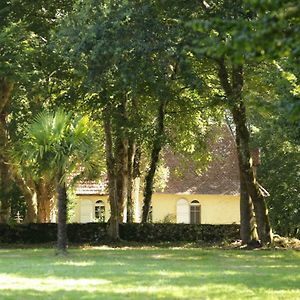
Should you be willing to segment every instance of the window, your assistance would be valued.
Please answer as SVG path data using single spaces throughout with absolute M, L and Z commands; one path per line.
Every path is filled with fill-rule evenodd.
M 103 201 L 102 200 L 98 200 L 97 202 L 96 200 L 95 207 L 95 219 L 100 222 L 105 222 L 105 205 Z
M 199 201 L 195 200 L 194 199 L 191 203 L 190 210 L 190 223 L 193 224 L 200 224 L 201 222 L 200 217 L 201 211 L 201 207 Z

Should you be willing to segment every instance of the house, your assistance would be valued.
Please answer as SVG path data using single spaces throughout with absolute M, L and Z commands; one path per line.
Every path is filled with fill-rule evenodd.
M 220 137 L 211 145 L 212 159 L 206 170 L 199 175 L 193 165 L 189 161 L 186 165 L 183 171 L 178 174 L 177 167 L 183 159 L 169 150 L 165 156 L 165 164 L 168 171 L 168 177 L 165 188 L 156 191 L 152 196 L 151 218 L 153 222 L 195 223 L 210 224 L 225 224 L 240 223 L 239 192 L 240 183 L 235 142 L 233 137 L 228 127 L 222 127 Z M 97 221 L 108 221 L 110 214 L 110 210 L 105 183 L 89 182 L 79 184 L 76 190 L 77 199 L 73 221 L 83 223 Z M 140 222 L 142 203 L 142 194 L 139 194 L 139 200 L 135 205 L 135 221 Z

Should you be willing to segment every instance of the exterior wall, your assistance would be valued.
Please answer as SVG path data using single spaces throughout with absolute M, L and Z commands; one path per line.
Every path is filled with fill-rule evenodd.
M 159 194 L 157 193 L 153 195 L 153 222 L 160 222 L 167 218 L 167 219 L 172 218 L 176 223 L 176 215 L 177 201 L 181 199 L 185 199 L 190 203 L 194 200 L 198 200 L 200 204 L 201 208 L 201 223 L 206 224 L 225 224 L 240 223 L 240 216 L 239 195 L 205 195 L 167 194 Z
M 102 196 L 94 195 L 82 195 L 75 197 L 77 198 L 77 202 L 74 206 L 74 216 L 71 221 L 73 222 L 82 223 L 82 212 L 83 209 L 82 202 L 86 201 L 90 201 L 91 211 L 90 213 L 91 219 L 89 222 L 93 222 L 96 221 L 94 216 L 95 212 L 95 207 L 96 201 L 100 200 L 104 202 L 105 206 L 105 220 L 106 222 L 109 218 L 110 214 L 110 206 L 108 200 L 108 196 L 106 195 Z
M 199 201 L 201 208 L 201 223 L 206 224 L 225 224 L 240 223 L 240 218 L 239 195 L 198 195 L 174 194 L 154 193 L 152 201 L 152 214 L 153 222 L 176 222 L 177 201 L 184 198 L 189 204 L 194 200 Z M 75 213 L 72 222 L 81 222 L 82 207 L 81 201 L 91 201 L 92 210 L 91 215 L 94 216 L 95 202 L 101 199 L 105 204 L 105 222 L 109 219 L 110 208 L 107 196 L 87 195 L 85 196 L 77 196 L 78 200 L 77 204 L 75 206 Z M 139 196 L 141 200 L 139 204 L 140 210 L 142 207 L 142 195 Z M 92 219 L 89 221 L 92 222 L 96 220 Z

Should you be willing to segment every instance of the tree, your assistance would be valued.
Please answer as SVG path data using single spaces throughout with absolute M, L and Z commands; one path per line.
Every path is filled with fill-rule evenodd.
M 292 79 L 291 73 L 283 72 L 282 67 L 286 70 L 291 69 L 289 60 L 279 60 L 275 63 L 271 64 L 261 64 L 256 69 L 253 75 L 247 83 L 257 87 L 251 95 L 244 95 L 249 99 L 254 99 L 249 104 L 249 110 L 250 128 L 253 138 L 251 142 L 252 148 L 260 148 L 261 158 L 261 163 L 257 169 L 258 175 L 271 196 L 267 198 L 271 221 L 275 232 L 281 235 L 290 236 L 297 236 L 299 225 L 299 190 L 298 186 L 299 158 L 299 126 L 297 121 L 292 122 L 290 118 L 290 111 L 286 109 L 286 102 L 293 102 L 293 96 L 290 91 L 291 87 L 290 77 Z
M 194 110 L 189 108 L 195 104 L 191 99 L 195 98 L 196 89 L 188 87 L 182 75 L 189 72 L 179 71 L 181 64 L 180 52 L 183 46 L 182 40 L 188 30 L 182 24 L 181 18 L 186 19 L 195 12 L 189 9 L 196 6 L 175 1 L 171 11 L 169 5 L 148 0 L 142 3 L 138 1 L 129 2 L 123 1 L 104 1 L 100 3 L 93 1 L 78 4 L 75 8 L 75 13 L 63 23 L 62 28 L 58 35 L 58 39 L 63 42 L 64 55 L 70 58 L 76 72 L 90 95 L 83 105 L 94 111 L 94 116 L 98 113 L 98 120 L 102 119 L 105 128 L 106 138 L 107 164 L 109 179 L 109 191 L 112 215 L 114 208 L 118 206 L 119 221 L 126 221 L 126 207 L 130 209 L 132 186 L 131 174 L 135 159 L 135 153 L 141 153 L 142 148 L 146 149 L 143 154 L 149 154 L 149 168 L 146 176 L 143 221 L 147 220 L 153 189 L 153 183 L 162 148 L 168 141 L 167 133 L 171 131 L 176 132 L 175 128 L 165 130 L 164 122 L 170 117 L 165 113 L 168 109 L 179 111 L 181 107 L 186 106 L 188 113 L 194 114 Z M 195 118 L 190 117 L 189 124 L 194 120 L 198 122 L 199 109 Z M 110 224 L 114 229 L 118 226 Z M 132 151 L 135 147 L 138 151 Z
M 192 21 L 191 25 L 198 34 L 198 38 L 194 38 L 194 47 L 192 47 L 195 57 L 207 59 L 211 60 L 215 65 L 215 71 L 219 79 L 220 85 L 223 91 L 221 97 L 223 97 L 223 102 L 231 113 L 235 128 L 240 174 L 245 186 L 253 204 L 256 219 L 259 238 L 264 245 L 272 242 L 272 232 L 267 211 L 264 192 L 257 180 L 256 175 L 253 168 L 250 150 L 250 136 L 246 111 L 246 104 L 244 96 L 244 73 L 251 61 L 242 51 L 236 51 L 235 42 L 240 33 L 235 25 L 241 20 L 253 18 L 253 12 L 245 7 L 242 0 L 234 4 L 223 1 L 213 8 L 208 7 L 205 15 L 203 17 L 205 20 Z M 243 229 L 248 230 L 251 228 L 250 223 L 249 209 L 250 205 L 248 197 L 243 197 L 240 199 L 248 202 L 240 205 L 249 211 L 242 211 L 241 218 L 241 227 L 243 242 L 248 243 L 250 242 L 251 233 L 243 235 Z
M 92 157 L 95 153 L 96 147 L 92 124 L 87 117 L 74 117 L 70 114 L 59 110 L 55 113 L 40 113 L 28 127 L 26 139 L 20 145 L 23 152 L 21 160 L 28 161 L 32 161 L 36 168 L 40 168 L 40 173 L 53 179 L 55 181 L 58 203 L 58 220 L 57 249 L 59 254 L 65 254 L 67 245 L 67 233 L 66 229 L 67 215 L 67 189 L 69 184 L 70 176 L 81 169 L 86 172 L 92 167 Z
M 12 187 L 16 182 L 22 191 L 26 200 L 28 213 L 25 219 L 29 221 L 35 221 L 34 205 L 32 199 L 33 188 L 26 183 L 23 178 L 18 177 L 20 173 L 12 163 L 9 153 L 15 142 L 24 135 L 23 129 L 32 115 L 48 104 L 46 93 L 54 95 L 54 90 L 49 91 L 49 86 L 53 85 L 51 81 L 51 74 L 59 68 L 60 64 L 53 63 L 55 55 L 48 49 L 50 33 L 60 17 L 73 7 L 73 1 L 53 1 L 45 3 L 44 1 L 22 0 L 18 1 L 2 1 L 0 5 L 0 36 L 1 40 L 0 59 L 1 68 L 0 75 L 0 112 L 1 116 L 0 127 L 0 145 L 1 149 L 0 166 L 1 173 L 0 178 L 1 191 L 0 198 L 0 221 L 8 221 L 12 197 Z M 37 190 L 43 187 L 38 185 Z

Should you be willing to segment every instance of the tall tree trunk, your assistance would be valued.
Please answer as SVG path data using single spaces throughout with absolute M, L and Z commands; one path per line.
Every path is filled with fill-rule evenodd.
M 253 211 L 253 205 L 250 197 L 247 191 L 247 186 L 243 176 L 240 176 L 240 213 L 241 219 L 240 230 L 242 242 L 243 245 L 249 244 L 258 240 L 258 235 L 257 233 L 255 217 Z
M 133 171 L 132 178 L 133 176 L 132 191 L 132 200 L 134 208 L 133 211 L 133 221 L 136 222 L 140 222 L 141 218 L 140 203 L 139 199 L 140 189 L 141 172 L 140 171 L 141 155 L 141 151 L 140 147 L 136 147 L 133 164 Z
M 240 143 L 238 146 L 238 156 L 241 176 L 242 176 L 247 188 L 247 190 L 252 200 L 254 208 L 257 227 L 259 238 L 263 244 L 267 244 L 272 242 L 272 232 L 269 220 L 268 212 L 265 199 L 256 180 L 252 165 L 252 161 L 250 153 L 249 144 L 249 133 L 248 129 L 246 125 L 246 113 L 244 105 L 242 101 L 239 106 L 232 109 L 233 118 L 236 126 L 237 133 L 240 138 Z
M 258 237 L 256 226 L 256 223 L 253 209 L 253 205 L 250 197 L 248 193 L 246 184 L 244 178 L 240 174 L 240 221 L 241 219 L 240 228 L 240 234 L 243 246 L 252 243 L 257 245 Z M 230 131 L 236 142 L 236 145 L 240 144 L 238 137 L 235 133 L 235 130 L 231 127 L 231 123 L 228 118 L 226 114 L 225 115 L 226 121 Z
M 128 140 L 124 137 L 116 137 L 115 156 L 116 180 L 116 194 L 118 206 L 119 218 L 119 222 L 126 222 L 127 218 L 127 201 L 128 179 Z
M 145 179 L 144 200 L 142 216 L 142 222 L 145 223 L 148 221 L 149 214 L 151 203 L 153 191 L 153 186 L 154 178 L 157 167 L 159 161 L 159 157 L 161 149 L 162 149 L 165 130 L 164 122 L 165 118 L 165 111 L 167 103 L 167 99 L 161 99 L 158 111 L 157 122 L 157 126 L 156 137 L 153 144 L 153 148 L 151 154 L 151 158 L 150 167 Z
M 240 173 L 243 178 L 248 193 L 251 198 L 254 208 L 259 238 L 264 245 L 272 242 L 272 232 L 269 220 L 267 207 L 266 206 L 266 202 L 258 184 L 253 170 L 249 144 L 250 135 L 247 127 L 246 108 L 242 97 L 243 87 L 243 67 L 240 65 L 232 65 L 231 80 L 230 82 L 226 65 L 224 59 L 219 59 L 218 62 L 219 67 L 218 72 L 219 78 L 229 103 L 229 107 L 235 124 L 236 130 L 237 149 Z
M 113 152 L 112 132 L 111 123 L 111 116 L 109 110 L 105 109 L 103 113 L 103 121 L 105 136 L 105 141 L 106 161 L 108 180 L 109 199 L 111 211 L 110 222 L 108 233 L 112 240 L 116 241 L 120 239 L 119 232 L 118 208 L 118 204 L 116 196 L 116 183 L 115 168 L 115 164 Z
M 134 217 L 134 207 L 133 196 L 134 198 L 133 191 L 133 183 L 134 185 L 133 176 L 133 169 L 134 161 L 136 150 L 136 144 L 133 138 L 131 138 L 130 140 L 129 138 L 128 153 L 128 179 L 127 198 L 127 222 L 129 223 L 133 223 Z
M 26 213 L 23 223 L 33 223 L 37 221 L 37 212 L 36 197 L 36 193 L 29 194 L 28 192 L 28 194 L 24 194 L 24 196 L 26 204 Z
M 57 254 L 62 255 L 66 254 L 67 250 L 67 192 L 65 183 L 60 183 L 61 176 L 60 175 L 58 179 L 57 190 L 57 195 L 58 203 L 57 201 L 58 209 L 58 215 L 57 234 Z
M 0 114 L 4 113 L 9 105 L 11 97 L 12 92 L 13 90 L 14 84 L 5 78 L 4 77 L 0 77 Z
M 117 109 L 116 128 L 115 153 L 115 159 L 116 181 L 116 193 L 118 205 L 119 221 L 122 222 L 126 222 L 127 218 L 127 201 L 128 179 L 128 133 L 126 129 L 128 120 L 127 113 L 127 100 L 125 96 L 122 101 L 119 105 Z
M 0 223 L 7 223 L 10 217 L 11 209 L 11 200 L 12 182 L 10 176 L 9 168 L 8 164 L 5 160 L 1 154 L 0 157 L 0 195 L 1 199 L 0 206 Z
M 7 222 L 10 216 L 11 202 L 11 192 L 12 184 L 10 171 L 8 158 L 7 153 L 8 143 L 7 126 L 6 121 L 7 113 L 7 109 L 9 105 L 12 91 L 13 89 L 13 84 L 4 78 L 0 76 L 0 222 Z
M 51 212 L 54 193 L 54 191 L 51 182 L 47 179 L 41 178 L 41 180 L 36 184 L 37 202 L 37 222 L 40 223 L 49 223 L 51 218 Z

